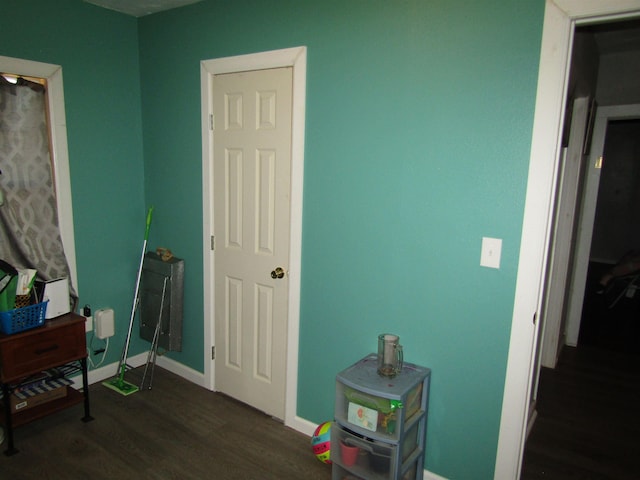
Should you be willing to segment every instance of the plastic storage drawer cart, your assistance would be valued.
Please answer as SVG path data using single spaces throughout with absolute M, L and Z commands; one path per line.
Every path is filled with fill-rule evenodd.
M 371 354 L 338 374 L 336 380 L 335 416 L 331 431 L 332 480 L 391 480 L 395 479 L 410 480 L 419 480 L 423 479 L 426 428 L 430 377 L 430 369 L 411 364 L 405 363 L 401 372 L 394 377 L 382 377 L 377 372 L 377 355 Z

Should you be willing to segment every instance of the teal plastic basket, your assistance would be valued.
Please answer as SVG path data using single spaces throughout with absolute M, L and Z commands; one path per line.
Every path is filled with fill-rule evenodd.
M 44 325 L 47 305 L 48 301 L 43 302 L 24 307 L 15 309 L 10 311 L 0 312 L 0 330 L 5 334 L 12 334 L 38 327 Z

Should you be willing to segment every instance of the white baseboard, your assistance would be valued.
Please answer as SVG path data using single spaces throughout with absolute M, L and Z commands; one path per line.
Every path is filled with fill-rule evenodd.
M 162 356 L 157 356 L 157 365 L 189 381 L 204 388 L 205 383 L 204 378 L 204 374 L 182 364 L 168 357 Z
M 199 386 L 204 386 L 204 374 L 203 374 L 169 358 L 162 356 L 158 356 L 156 361 L 157 365 Z M 95 384 L 110 378 L 114 377 L 118 374 L 117 370 L 118 362 L 113 363 L 96 369 L 88 370 L 88 381 L 89 385 Z M 136 368 L 145 365 L 148 356 L 148 352 L 144 352 L 127 359 L 127 365 L 133 368 Z M 74 388 L 79 389 L 82 385 L 81 374 L 69 378 L 74 381 Z
M 537 418 L 538 414 L 536 409 L 534 409 L 530 415 L 528 420 L 525 439 L 527 439 L 532 430 L 533 427 Z
M 167 357 L 161 356 L 157 356 L 157 365 L 195 384 L 204 388 L 204 374 L 195 370 Z M 106 366 L 96 369 L 88 371 L 88 383 L 91 385 L 107 379 L 116 376 L 117 363 L 113 363 Z M 318 425 L 315 423 L 301 417 L 296 416 L 293 421 L 285 425 L 311 438 Z M 148 352 L 144 352 L 133 357 L 127 358 L 127 364 L 134 369 L 145 364 L 148 356 Z M 447 479 L 427 470 L 424 470 L 424 480 L 447 480 Z M 73 387 L 77 389 L 81 388 L 82 384 L 81 376 L 70 377 L 74 382 Z
M 89 385 L 95 384 L 110 378 L 115 377 L 118 373 L 116 371 L 118 367 L 118 362 L 113 363 L 96 369 L 88 370 L 88 381 Z M 147 359 L 147 353 L 142 353 L 127 359 L 127 363 L 130 367 L 135 368 L 145 364 Z M 79 390 L 82 386 L 82 382 L 81 373 L 69 378 L 74 382 L 73 387 Z
M 424 472 L 423 476 L 423 480 L 449 480 L 444 477 L 438 475 L 425 469 Z
M 296 416 L 293 421 L 285 425 L 293 429 L 310 437 L 312 436 L 314 432 L 318 425 L 303 418 Z

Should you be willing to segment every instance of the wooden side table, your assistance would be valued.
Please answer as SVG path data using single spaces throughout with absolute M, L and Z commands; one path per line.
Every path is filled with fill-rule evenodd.
M 0 418 L 6 429 L 7 448 L 4 455 L 13 455 L 19 451 L 14 447 L 13 428 L 25 424 L 74 405 L 84 402 L 84 414 L 82 421 L 87 422 L 93 420 L 90 414 L 86 353 L 85 318 L 74 313 L 71 313 L 49 320 L 41 327 L 11 335 L 0 334 L 0 383 L 3 395 L 4 412 Z M 48 369 L 74 363 L 80 363 L 83 384 L 81 392 L 69 387 L 65 396 L 22 411 L 12 412 L 10 402 L 10 395 L 18 385 L 28 377 Z

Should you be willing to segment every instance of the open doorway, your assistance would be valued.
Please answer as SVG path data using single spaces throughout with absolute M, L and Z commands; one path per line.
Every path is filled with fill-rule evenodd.
M 567 320 L 566 329 L 562 321 L 557 321 L 555 334 L 560 347 L 544 357 L 544 349 L 550 346 L 541 339 L 542 363 L 551 372 L 564 345 L 569 345 L 571 352 L 563 354 L 560 373 L 546 376 L 548 381 L 537 384 L 538 371 L 534 373 L 531 404 L 544 404 L 538 418 L 547 415 L 541 426 L 553 435 L 544 437 L 538 432 L 527 444 L 528 456 L 521 478 L 534 478 L 538 468 L 554 477 L 551 473 L 579 468 L 594 468 L 595 462 L 590 467 L 576 454 L 569 462 L 562 442 L 570 443 L 577 435 L 589 439 L 588 428 L 580 432 L 563 428 L 568 425 L 588 425 L 596 416 L 587 419 L 574 416 L 575 411 L 585 411 L 594 406 L 585 407 L 581 400 L 597 398 L 596 385 L 599 379 L 590 372 L 597 370 L 610 375 L 616 362 L 606 362 L 607 354 L 597 353 L 598 362 L 592 361 L 595 356 L 575 354 L 583 344 L 598 348 L 607 347 L 619 351 L 625 342 L 634 347 L 631 328 L 615 330 L 616 323 L 621 327 L 634 327 L 638 322 L 631 324 L 627 320 L 606 323 L 617 296 L 614 291 L 610 299 L 598 285 L 601 276 L 627 252 L 640 247 L 640 237 L 635 236 L 637 187 L 640 183 L 640 144 L 637 140 L 640 126 L 640 114 L 633 113 L 640 103 L 640 89 L 637 85 L 637 71 L 640 67 L 640 24 L 637 20 L 610 22 L 576 28 L 566 100 L 563 146 L 574 129 L 571 119 L 577 100 L 593 97 L 594 115 L 585 115 L 583 119 L 594 118 L 584 129 L 583 148 L 579 155 L 582 159 L 582 171 L 578 171 L 579 181 L 573 192 L 577 199 L 572 232 L 564 241 L 569 243 L 567 282 L 559 291 L 545 291 L 544 298 L 559 294 L 564 305 L 557 314 Z M 627 310 L 640 305 L 640 301 L 635 302 L 635 289 L 631 288 L 620 297 L 619 307 L 624 303 Z M 590 382 L 579 391 L 566 389 L 561 383 L 579 384 L 588 377 Z M 564 368 L 569 362 L 574 374 L 579 368 L 580 378 L 571 377 Z M 615 334 L 616 341 L 605 342 L 606 329 Z M 600 429 L 593 437 L 601 440 L 607 436 L 605 429 Z M 543 317 L 546 334 L 550 333 L 548 319 Z M 550 245 L 550 258 L 558 245 L 552 241 Z M 600 443 L 586 441 L 596 452 Z M 563 191 L 559 187 L 556 201 L 560 204 Z M 556 272 L 550 261 L 548 275 L 553 276 Z M 598 410 L 611 412 L 618 409 L 605 407 Z M 549 398 L 562 408 L 551 407 Z M 607 458 L 607 452 L 599 452 L 599 458 Z M 560 157 L 560 167 L 564 166 L 565 157 Z M 613 398 L 612 391 L 602 398 Z M 635 343 L 640 339 L 636 330 Z M 533 426 L 534 434 L 539 418 Z
M 633 108 L 623 109 L 622 105 L 640 104 L 640 89 L 637 82 L 637 71 L 640 67 L 640 20 L 629 20 L 577 27 L 575 31 L 567 93 L 563 134 L 563 147 L 568 147 L 568 157 L 561 157 L 556 215 L 563 215 L 559 221 L 572 224 L 563 235 L 556 234 L 551 240 L 548 278 L 555 282 L 547 281 L 542 319 L 544 332 L 540 349 L 540 365 L 554 369 L 559 354 L 564 344 L 577 347 L 586 292 L 590 293 L 587 277 L 590 261 L 614 264 L 627 252 L 636 248 L 633 244 L 640 240 L 622 238 L 627 223 L 636 224 L 629 217 L 634 211 L 632 206 L 621 207 L 619 202 L 629 202 L 630 193 L 624 195 L 617 185 L 620 174 L 629 182 L 633 162 L 611 158 L 601 170 L 606 135 L 609 130 L 609 120 L 633 120 Z M 580 125 L 575 125 L 576 105 L 587 98 L 591 98 L 589 115 L 583 112 Z M 581 152 L 572 152 L 571 142 L 576 131 L 581 134 L 577 148 Z M 572 196 L 575 202 L 570 205 L 570 215 L 562 212 L 562 206 Z M 635 145 L 629 145 L 623 156 L 638 156 L 633 151 Z M 607 142 L 610 157 L 618 151 L 611 142 Z M 607 179 L 605 187 L 599 188 L 601 171 Z M 613 218 L 621 225 L 611 232 Z M 599 204 L 600 213 L 596 222 L 596 209 Z M 592 237 L 595 243 L 592 250 Z
M 596 206 L 579 333 L 578 345 L 621 353 L 640 354 L 640 323 L 636 320 L 640 315 L 640 296 L 637 291 L 640 284 L 640 226 L 637 221 L 637 213 L 640 206 L 640 118 L 625 119 L 608 121 L 604 147 L 604 152 Z
M 557 163 L 560 146 L 561 127 L 564 116 L 563 112 L 567 97 L 567 77 L 575 27 L 612 20 L 636 18 L 640 15 L 640 3 L 623 0 L 611 0 L 595 3 L 570 0 L 550 0 L 545 3 L 544 24 L 542 35 L 540 62 L 527 187 L 512 321 L 496 463 L 495 478 L 519 478 L 525 442 L 533 373 L 538 345 L 539 317 L 548 255 L 550 215 L 555 199 L 553 190 L 556 183 Z

